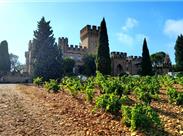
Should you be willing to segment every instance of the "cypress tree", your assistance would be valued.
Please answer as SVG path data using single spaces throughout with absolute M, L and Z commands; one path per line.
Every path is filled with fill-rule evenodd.
M 55 42 L 55 39 L 53 34 L 53 30 L 52 30 L 50 25 L 50 21 L 46 22 L 44 17 L 42 17 L 42 18 L 38 23 L 38 30 L 34 31 L 33 47 L 34 49 L 32 54 L 33 54 L 35 58 L 33 66 L 33 76 L 35 77 L 40 76 L 44 78 L 44 80 L 55 79 L 60 78 L 62 75 L 62 55 L 60 49 Z
M 176 43 L 174 48 L 175 50 L 175 58 L 176 66 L 176 70 L 181 71 L 183 71 L 183 36 L 181 33 L 181 35 L 177 37 Z
M 110 53 L 109 48 L 108 37 L 106 25 L 105 19 L 103 17 L 103 19 L 100 26 L 99 35 L 98 47 L 96 59 L 96 70 L 100 72 L 105 75 L 110 75 L 111 73 L 111 66 Z
M 0 45 L 0 71 L 3 72 L 9 72 L 11 67 L 10 59 L 8 51 L 8 44 L 6 40 L 5 40 L 1 42 Z
M 148 48 L 146 38 L 144 38 L 143 47 L 142 56 L 142 60 L 141 65 L 142 69 L 141 74 L 144 76 L 149 75 L 153 75 L 152 69 L 152 65 L 150 57 Z

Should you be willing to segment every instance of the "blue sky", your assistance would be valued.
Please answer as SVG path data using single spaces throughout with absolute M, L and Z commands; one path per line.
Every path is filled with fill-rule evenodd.
M 159 51 L 163 51 L 169 54 L 173 63 L 175 62 L 174 58 L 174 45 L 178 34 L 183 33 L 183 13 L 182 15 L 183 2 L 164 1 L 160 2 L 136 2 L 135 0 L 130 2 L 109 2 L 111 1 L 105 2 L 101 0 L 100 2 L 73 2 L 69 0 L 69 2 L 58 1 L 52 2 L 44 2 L 46 1 L 38 2 L 24 1 L 4 2 L 0 0 L 0 41 L 7 40 L 9 44 L 9 52 L 18 55 L 21 62 L 25 63 L 24 53 L 28 48 L 28 41 L 33 39 L 33 31 L 37 29 L 37 23 L 43 15 L 48 22 L 49 19 L 57 42 L 58 37 L 69 37 L 69 44 L 79 44 L 80 40 L 80 36 L 79 33 L 81 28 L 88 24 L 95 25 L 99 25 L 103 17 L 105 17 L 107 25 L 110 47 L 110 51 L 115 51 L 126 52 L 130 55 L 141 55 L 143 40 L 145 36 L 147 39 L 149 50 L 151 54 Z

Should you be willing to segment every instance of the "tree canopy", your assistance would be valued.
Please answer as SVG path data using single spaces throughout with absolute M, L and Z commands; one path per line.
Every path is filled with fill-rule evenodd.
M 9 72 L 10 70 L 11 65 L 10 60 L 8 49 L 8 42 L 5 40 L 1 42 L 0 45 L 0 71 L 3 72 Z
M 16 55 L 12 53 L 9 54 L 10 58 L 11 66 L 11 70 L 9 71 L 14 72 L 22 72 L 23 68 L 24 68 L 22 64 L 20 63 L 18 59 L 20 58 Z
M 83 74 L 87 76 L 90 76 L 95 75 L 96 69 L 96 65 L 95 60 L 96 56 L 92 55 L 85 55 L 82 59 L 84 64 L 83 65 Z
M 183 71 L 183 35 L 182 34 L 178 36 L 176 42 L 174 49 L 175 49 L 175 58 L 176 66 L 176 70 L 181 71 Z
M 73 73 L 73 69 L 75 65 L 75 61 L 73 59 L 69 58 L 64 58 L 63 63 L 64 76 L 65 75 L 72 75 Z
M 55 37 L 54 39 L 53 31 L 50 25 L 50 21 L 47 22 L 43 16 L 40 21 L 38 23 L 38 28 L 35 32 L 34 30 L 34 36 L 33 43 L 34 49 L 32 54 L 36 55 L 35 56 L 35 58 L 33 66 L 33 75 L 34 77 L 38 77 L 39 76 L 44 78 L 44 80 L 55 79 L 60 78 L 62 75 L 62 62 L 63 64 L 61 50 L 57 45 L 55 42 Z
M 152 65 L 155 66 L 159 65 L 163 65 L 165 59 L 166 53 L 162 51 L 160 52 L 158 52 L 151 54 L 151 58 L 150 56 L 152 63 Z
M 107 29 L 105 20 L 104 17 L 100 25 L 99 36 L 98 46 L 96 60 L 96 70 L 100 72 L 104 75 L 110 75 L 111 73 L 111 66 L 110 53 L 108 39 Z
M 141 67 L 142 67 L 141 75 L 145 76 L 148 75 L 153 75 L 152 66 L 151 60 L 150 57 L 148 48 L 146 38 L 144 38 L 143 46 L 142 57 Z

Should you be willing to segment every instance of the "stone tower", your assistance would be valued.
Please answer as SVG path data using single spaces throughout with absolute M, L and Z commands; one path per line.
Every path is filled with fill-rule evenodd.
M 33 42 L 30 40 L 28 44 L 28 50 L 29 51 L 25 52 L 26 62 L 26 72 L 30 75 L 32 75 L 33 69 L 33 59 L 34 61 L 33 57 L 34 59 L 34 54 L 32 54 L 33 46 Z
M 87 25 L 82 29 L 80 31 L 80 38 L 82 47 L 84 48 L 84 47 L 88 49 L 87 52 L 89 54 L 96 54 L 98 42 L 99 32 L 100 27 L 93 26 L 89 25 Z

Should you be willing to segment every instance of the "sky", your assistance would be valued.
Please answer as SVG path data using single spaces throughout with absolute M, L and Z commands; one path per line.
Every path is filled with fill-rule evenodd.
M 0 41 L 8 40 L 9 52 L 18 55 L 21 63 L 25 63 L 25 53 L 28 49 L 28 42 L 34 38 L 33 33 L 37 28 L 37 22 L 44 16 L 47 21 L 51 21 L 50 24 L 57 42 L 59 37 L 68 37 L 69 41 L 69 44 L 78 45 L 80 42 L 80 30 L 87 24 L 99 26 L 103 17 L 105 17 L 109 40 L 110 51 L 127 52 L 128 56 L 133 55 L 141 56 L 142 52 L 143 39 L 146 37 L 150 54 L 160 51 L 163 51 L 169 54 L 172 62 L 175 63 L 174 48 L 177 36 L 183 33 L 183 16 L 182 11 L 183 5 L 183 1 L 168 1 L 164 0 L 160 1 L 146 1 L 130 0 L 130 2 L 126 0 L 111 1 L 109 0 L 92 1 L 88 0 L 84 1 L 64 0 L 59 0 L 47 1 L 43 0 L 33 1 L 29 0 L 25 1 L 17 0 L 12 1 L 8 0 L 0 0 Z

